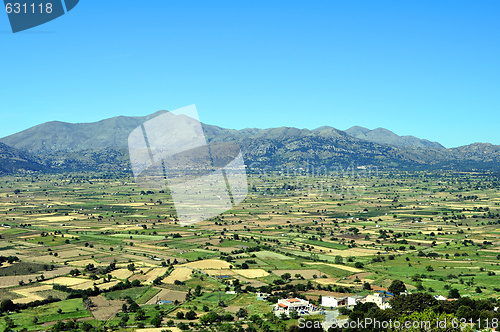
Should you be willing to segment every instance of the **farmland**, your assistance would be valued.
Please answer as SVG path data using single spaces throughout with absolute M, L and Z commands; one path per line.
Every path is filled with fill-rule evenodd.
M 131 178 L 107 176 L 103 174 L 47 174 L 1 177 L 0 212 L 2 216 L 0 255 L 5 258 L 0 266 L 0 299 L 23 307 L 10 313 L 7 320 L 0 318 L 1 325 L 36 330 L 52 326 L 61 319 L 75 319 L 117 330 L 140 328 L 151 329 L 158 324 L 173 330 L 193 322 L 191 330 L 200 330 L 199 318 L 210 312 L 232 316 L 232 326 L 246 328 L 255 324 L 246 320 L 234 322 L 236 313 L 244 307 L 246 317 L 256 314 L 265 319 L 271 311 L 271 302 L 257 300 L 254 292 L 258 290 L 272 294 L 271 301 L 287 296 L 301 296 L 317 302 L 319 294 L 368 294 L 365 283 L 377 289 L 387 290 L 392 280 L 402 280 L 411 291 L 446 296 L 452 287 L 465 297 L 498 299 L 500 292 L 500 195 L 498 177 L 487 173 L 432 173 L 428 172 L 398 173 L 388 171 L 366 176 L 335 177 L 317 176 L 252 175 L 249 179 L 249 195 L 241 204 L 217 217 L 186 227 L 180 227 L 168 192 L 141 192 Z M 194 319 L 184 317 L 190 311 L 195 313 Z

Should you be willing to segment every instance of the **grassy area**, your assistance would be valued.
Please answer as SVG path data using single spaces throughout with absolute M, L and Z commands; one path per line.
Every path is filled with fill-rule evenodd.
M 161 291 L 161 289 L 150 287 L 149 287 L 137 298 L 136 302 L 139 304 L 144 304 L 152 298 Z
M 128 297 L 129 297 L 136 301 L 142 296 L 147 293 L 150 293 L 152 288 L 147 286 L 143 286 L 141 287 L 135 287 L 123 290 L 121 290 L 110 292 L 105 293 L 106 300 L 107 299 L 111 300 L 120 299 L 124 299 Z
M 20 313 L 13 313 L 8 315 L 14 322 L 17 329 L 27 328 L 28 329 L 34 329 L 39 328 L 37 324 L 41 324 L 47 322 L 52 322 L 65 319 L 70 319 L 87 317 L 91 316 L 90 312 L 83 307 L 82 299 L 70 299 L 30 309 L 25 310 Z M 0 318 L 0 328 L 5 328 L 5 320 Z M 37 317 L 38 321 L 36 325 L 34 322 L 34 317 Z M 57 313 L 60 308 L 63 313 Z

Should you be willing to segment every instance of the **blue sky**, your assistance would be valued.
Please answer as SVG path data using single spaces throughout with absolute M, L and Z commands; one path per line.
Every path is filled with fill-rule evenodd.
M 83 0 L 71 12 L 53 21 L 25 32 L 11 34 L 6 13 L 0 13 L 0 111 L 1 119 L 0 136 L 5 136 L 46 121 L 89 122 L 120 115 L 146 115 L 161 109 L 171 110 L 196 103 L 201 121 L 229 128 L 289 126 L 312 129 L 326 124 L 343 130 L 357 124 L 369 128 L 385 127 L 400 135 L 412 135 L 440 142 L 448 148 L 478 142 L 500 143 L 500 1 L 185 1 L 150 0 L 146 1 L 117 1 Z

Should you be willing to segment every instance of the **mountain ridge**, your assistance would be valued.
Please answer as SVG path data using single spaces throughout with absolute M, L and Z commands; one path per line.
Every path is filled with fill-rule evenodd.
M 323 126 L 310 130 L 291 127 L 230 129 L 214 125 L 202 124 L 208 142 L 233 142 L 240 145 L 247 165 L 256 164 L 273 167 L 297 167 L 306 162 L 320 166 L 351 163 L 389 167 L 457 168 L 466 165 L 470 168 L 477 167 L 490 168 L 500 166 L 500 146 L 489 143 L 479 143 L 448 149 L 438 143 L 412 136 L 400 136 L 387 129 L 379 128 L 372 130 L 359 126 L 355 126 L 343 131 L 330 126 Z M 146 116 L 119 116 L 88 123 L 72 123 L 57 121 L 46 122 L 0 139 L 1 142 L 26 155 L 35 155 L 47 168 L 65 170 L 116 170 L 130 169 L 128 162 L 128 136 L 132 130 L 146 121 L 168 111 L 161 110 Z
M 430 141 L 426 139 L 417 138 L 417 137 L 409 135 L 400 136 L 389 130 L 384 128 L 379 127 L 372 130 L 362 127 L 358 126 L 354 126 L 344 131 L 354 137 L 367 140 L 381 144 L 387 144 L 397 146 L 408 147 L 406 146 L 415 147 L 429 147 L 436 148 L 445 149 L 445 147 L 439 143 Z

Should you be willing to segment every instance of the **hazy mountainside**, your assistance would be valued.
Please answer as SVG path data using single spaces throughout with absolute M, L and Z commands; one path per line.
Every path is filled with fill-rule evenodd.
M 426 148 L 430 148 L 445 149 L 440 143 L 434 142 L 424 139 L 420 139 L 416 137 L 412 136 L 399 136 L 394 133 L 393 132 L 383 128 L 377 128 L 373 130 L 358 126 L 354 126 L 344 131 L 350 135 L 357 138 L 362 139 L 381 144 L 385 144 L 395 146 L 403 147 Z
M 22 171 L 34 171 L 43 170 L 44 166 L 38 162 L 35 158 L 28 153 L 23 152 L 2 143 L 0 143 L 0 174 L 11 173 Z
M 146 121 L 164 112 L 163 110 L 144 117 L 129 117 L 123 116 L 115 117 L 91 123 L 77 123 L 77 124 L 55 121 L 44 123 L 30 128 L 15 134 L 0 139 L 0 141 L 15 148 L 28 151 L 35 154 L 44 153 L 50 153 L 58 151 L 64 151 L 71 152 L 85 150 L 95 150 L 105 148 L 123 148 L 127 147 L 127 138 L 131 131 Z
M 241 130 L 227 129 L 216 126 L 202 124 L 208 142 L 230 142 L 237 143 L 243 151 L 246 164 L 253 169 L 295 167 L 303 167 L 307 165 L 321 166 L 331 168 L 340 165 L 391 167 L 427 169 L 436 168 L 469 169 L 500 169 L 500 146 L 477 143 L 453 149 L 446 149 L 441 144 L 409 136 L 399 136 L 386 129 L 379 128 L 372 130 L 361 127 L 353 127 L 345 131 L 326 126 L 311 130 L 286 127 L 263 129 L 248 128 Z M 58 170 L 97 170 L 122 171 L 130 168 L 128 154 L 128 136 L 132 130 L 146 121 L 166 111 L 160 111 L 145 117 L 128 117 L 122 116 L 91 123 L 73 124 L 61 122 L 48 122 L 0 139 L 0 141 L 18 150 L 25 151 L 22 160 L 31 161 L 28 156 L 35 155 L 46 168 Z

